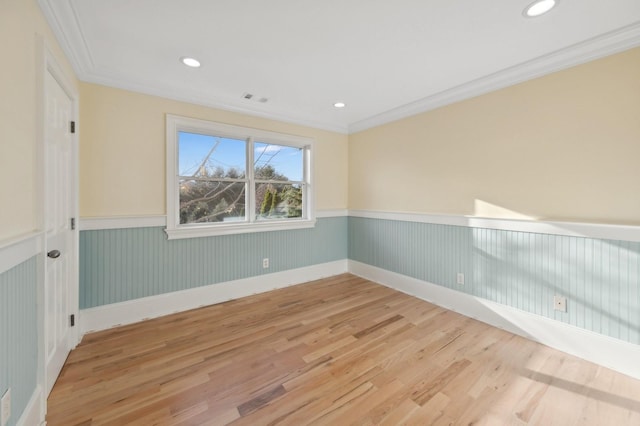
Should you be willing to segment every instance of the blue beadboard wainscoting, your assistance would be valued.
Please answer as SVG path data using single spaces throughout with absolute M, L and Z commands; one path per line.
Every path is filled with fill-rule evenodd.
M 88 229 L 80 232 L 80 284 L 81 330 L 85 333 L 287 286 L 348 271 L 388 286 L 630 375 L 640 378 L 637 360 L 640 355 L 640 227 L 525 221 L 506 222 L 502 220 L 354 211 L 331 217 L 319 218 L 315 228 L 186 239 L 168 240 L 158 218 L 151 218 L 139 227 L 119 220 L 113 229 Z M 555 295 L 566 298 L 566 312 L 554 310 Z M 269 258 L 269 269 L 262 268 L 262 258 Z M 464 274 L 464 283 L 459 285 L 458 274 Z M 616 239 L 600 238 L 605 235 L 620 236 Z
M 491 301 L 635 344 L 640 343 L 640 243 L 636 242 L 470 227 L 362 217 L 349 217 L 349 259 Z M 553 310 L 553 295 L 566 296 L 567 312 Z M 457 273 L 464 273 L 464 285 L 457 284 Z
M 0 395 L 4 394 L 7 389 L 11 388 L 12 412 L 8 425 L 15 425 L 27 406 L 37 386 L 37 373 L 38 369 L 37 356 L 38 352 L 37 299 L 37 255 L 32 258 L 19 264 L 0 274 L 0 343 Z
M 163 227 L 148 227 L 117 229 L 91 230 L 80 232 L 80 308 L 85 309 L 204 286 L 346 259 L 348 243 L 347 217 L 336 217 L 319 218 L 314 228 L 296 230 L 264 232 L 173 240 L 168 240 Z M 263 258 L 269 258 L 269 269 L 262 268 Z

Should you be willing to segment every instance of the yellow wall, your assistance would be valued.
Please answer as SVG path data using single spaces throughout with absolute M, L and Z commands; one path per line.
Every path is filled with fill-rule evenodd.
M 36 157 L 38 118 L 37 107 L 38 95 L 36 86 L 39 70 L 37 66 L 37 46 L 38 34 L 41 35 L 72 83 L 76 83 L 74 73 L 67 62 L 38 7 L 35 0 L 1 0 L 0 5 L 0 55 L 2 59 L 0 73 L 0 241 L 33 231 L 38 227 L 38 201 L 36 197 L 37 188 Z
M 164 117 L 168 113 L 311 137 L 316 140 L 316 191 L 318 209 L 360 209 L 565 220 L 633 224 L 640 224 L 640 198 L 636 192 L 640 181 L 640 47 L 616 55 L 449 106 L 348 136 L 86 83 L 80 84 L 80 214 L 84 217 L 147 215 L 165 214 L 165 154 Z M 37 229 L 38 210 L 36 153 L 37 141 L 37 34 L 41 34 L 74 85 L 73 73 L 34 0 L 3 0 L 0 5 L 0 53 L 4 59 L 0 76 L 0 241 Z
M 80 156 L 80 216 L 86 217 L 130 216 L 141 215 L 162 215 L 166 213 L 165 192 L 165 117 L 166 113 L 314 138 L 316 205 L 317 209 L 345 209 L 347 205 L 347 136 L 340 134 L 255 117 L 92 84 L 81 83 L 80 130 L 81 137 Z
M 640 225 L 640 47 L 625 52 L 514 86 L 355 134 L 349 137 L 349 205 L 351 209 L 472 215 L 487 217 L 528 218 Z

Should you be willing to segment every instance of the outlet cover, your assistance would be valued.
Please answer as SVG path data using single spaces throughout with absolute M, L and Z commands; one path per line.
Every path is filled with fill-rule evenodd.
M 264 258 L 262 264 L 263 268 L 269 268 L 269 258 Z
M 464 285 L 465 281 L 465 278 L 464 273 L 457 273 L 457 284 L 460 285 Z
M 554 296 L 554 310 L 556 310 L 561 312 L 565 312 L 567 311 L 566 306 L 566 298 L 562 296 L 558 295 Z
M 0 426 L 5 426 L 8 422 L 11 415 L 11 388 L 9 388 L 4 394 L 0 400 L 0 413 L 1 411 L 0 420 Z

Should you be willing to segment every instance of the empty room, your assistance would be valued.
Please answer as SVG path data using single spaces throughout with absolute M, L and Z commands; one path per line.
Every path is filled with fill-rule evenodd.
M 0 235 L 0 426 L 120 425 L 640 425 L 640 3 L 636 0 L 348 1 L 1 0 L 0 5 Z

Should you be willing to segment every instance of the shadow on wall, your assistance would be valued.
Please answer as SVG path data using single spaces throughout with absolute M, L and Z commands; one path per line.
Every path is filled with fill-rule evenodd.
M 522 310 L 635 344 L 640 344 L 640 243 L 633 242 L 509 230 L 462 226 L 357 217 L 349 217 L 349 258 L 367 264 Z M 567 298 L 567 312 L 554 311 L 553 298 L 557 294 Z M 465 274 L 465 285 L 458 285 L 455 278 L 459 272 Z
M 640 304 L 638 298 L 638 260 L 640 252 L 637 243 L 517 232 L 473 229 L 473 244 L 474 256 L 472 274 L 475 295 L 500 303 L 634 343 L 639 342 L 639 330 Z M 553 295 L 565 296 L 567 300 L 567 312 L 553 310 Z
M 639 297 L 640 255 L 639 244 L 633 242 L 521 232 L 485 232 L 481 229 L 474 229 L 474 250 L 478 257 L 474 258 L 473 276 L 489 289 L 493 288 L 494 293 L 482 297 L 607 335 L 636 343 L 640 342 L 640 301 Z M 532 220 L 540 219 L 480 200 L 475 199 L 476 215 Z M 567 296 L 567 313 L 553 310 L 553 295 Z M 565 227 L 555 222 L 550 228 L 557 228 L 558 232 L 568 231 L 576 233 L 570 223 Z M 514 295 L 511 286 L 516 286 Z M 477 276 L 484 273 L 489 277 Z

